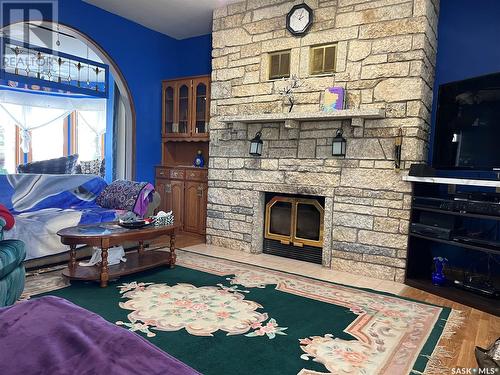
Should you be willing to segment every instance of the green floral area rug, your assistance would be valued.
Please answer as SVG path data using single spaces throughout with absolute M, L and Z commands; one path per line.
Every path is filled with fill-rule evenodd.
M 287 273 L 217 258 L 182 252 L 174 269 L 161 268 L 144 273 L 122 278 L 103 289 L 94 283 L 74 283 L 70 286 L 44 293 L 61 297 L 98 314 L 113 323 L 147 338 L 150 342 L 204 374 L 298 374 L 302 375 L 333 374 L 379 374 L 400 375 L 412 373 L 421 374 L 435 358 L 439 339 L 450 332 L 450 326 L 454 326 L 454 313 L 449 309 L 417 302 L 387 294 L 344 286 Z

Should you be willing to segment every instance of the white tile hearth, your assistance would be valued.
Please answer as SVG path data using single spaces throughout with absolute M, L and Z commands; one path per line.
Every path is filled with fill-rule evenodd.
M 323 267 L 320 265 L 289 259 L 267 254 L 252 254 L 217 246 L 202 244 L 182 248 L 179 252 L 186 251 L 240 262 L 292 273 L 355 287 L 368 288 L 378 291 L 386 292 L 400 295 L 406 286 L 401 283 L 373 278 L 331 269 Z

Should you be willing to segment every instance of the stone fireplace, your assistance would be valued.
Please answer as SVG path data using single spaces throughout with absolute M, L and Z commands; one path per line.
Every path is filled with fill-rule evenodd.
M 321 250 L 321 262 L 325 267 L 397 281 L 404 280 L 410 201 L 410 185 L 401 179 L 409 166 L 426 158 L 434 75 L 438 0 L 305 0 L 314 11 L 314 22 L 308 34 L 300 39 L 292 36 L 285 30 L 285 17 L 290 8 L 301 1 L 247 0 L 214 11 L 213 32 L 209 183 L 207 223 L 207 243 L 254 253 L 267 252 L 265 240 L 274 240 L 295 250 L 301 250 L 297 235 L 282 233 L 284 237 L 266 238 L 266 206 L 273 197 L 316 199 L 323 210 L 322 248 L 303 242 L 302 249 L 306 246 Z M 268 80 L 268 54 L 285 49 L 291 50 L 291 72 L 305 83 L 296 90 L 293 111 L 289 115 L 278 93 L 283 84 L 281 80 Z M 326 43 L 336 43 L 336 75 L 311 75 L 309 67 L 310 47 Z M 338 116 L 321 116 L 320 105 L 324 89 L 333 85 L 343 87 L 346 92 L 346 109 Z M 346 158 L 332 157 L 332 139 L 340 128 L 347 140 Z M 403 135 L 401 172 L 394 168 L 394 143 L 401 127 Z M 264 144 L 261 158 L 249 155 L 250 141 L 260 130 Z M 315 229 L 307 227 L 307 232 L 313 236 Z M 290 232 L 297 231 L 290 220 Z M 285 223 L 275 230 L 284 231 Z M 289 209 L 281 207 L 281 213 Z

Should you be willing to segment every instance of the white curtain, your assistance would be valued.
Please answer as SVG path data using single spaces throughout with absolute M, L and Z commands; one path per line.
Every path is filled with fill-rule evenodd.
M 24 153 L 28 153 L 30 149 L 31 139 L 30 132 L 51 124 L 69 115 L 71 111 L 60 109 L 34 107 L 12 104 L 0 103 L 0 107 L 12 121 L 12 125 L 19 127 L 20 131 L 20 147 Z
M 96 147 L 94 155 L 94 158 L 96 158 L 100 155 L 100 151 L 102 147 L 102 136 L 106 131 L 105 111 L 78 111 L 78 127 L 85 126 L 89 129 L 95 138 L 95 143 Z
M 20 128 L 21 145 L 22 152 L 29 153 L 30 143 L 30 132 L 51 124 L 67 116 L 74 110 L 83 111 L 93 111 L 105 113 L 106 103 L 106 99 L 85 97 L 74 95 L 38 92 L 34 93 L 24 91 L 11 88 L 2 88 L 0 91 L 0 109 L 12 120 L 12 124 Z M 96 133 L 102 135 L 101 129 L 95 129 Z M 85 114 L 81 119 L 85 122 Z

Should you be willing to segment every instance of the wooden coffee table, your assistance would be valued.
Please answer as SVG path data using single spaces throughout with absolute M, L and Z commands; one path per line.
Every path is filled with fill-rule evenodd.
M 101 287 L 106 287 L 109 279 L 142 271 L 163 265 L 174 267 L 176 261 L 175 246 L 175 235 L 179 227 L 178 225 L 162 226 L 150 226 L 139 229 L 127 229 L 120 226 L 116 223 L 103 223 L 92 225 L 80 225 L 63 229 L 57 232 L 63 244 L 70 246 L 70 260 L 67 268 L 63 269 L 63 275 L 70 279 L 77 280 L 90 280 L 99 281 Z M 100 266 L 79 266 L 76 261 L 76 253 L 78 245 L 96 246 L 102 249 L 102 261 Z M 127 261 L 116 265 L 108 266 L 108 249 L 113 246 L 124 244 L 127 241 L 137 241 L 139 245 L 137 253 L 126 253 Z M 170 236 L 170 252 L 157 250 L 144 250 L 144 241 L 154 239 L 166 235 Z

